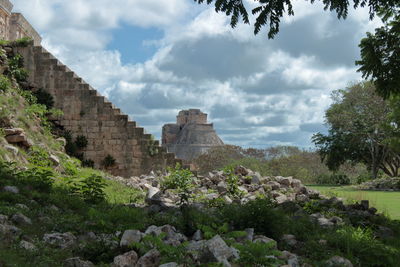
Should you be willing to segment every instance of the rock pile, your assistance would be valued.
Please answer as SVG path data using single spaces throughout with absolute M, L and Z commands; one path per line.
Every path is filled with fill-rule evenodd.
M 28 139 L 23 129 L 19 128 L 7 128 L 9 129 L 4 129 L 5 137 L 8 143 L 12 144 L 16 144 L 26 148 L 30 148 L 32 146 L 32 142 Z
M 371 190 L 390 191 L 400 191 L 400 178 L 396 177 L 394 178 L 387 178 L 377 179 L 370 181 L 364 183 L 358 186 L 360 189 L 367 190 Z
M 239 244 L 246 245 L 259 243 L 270 244 L 273 250 L 279 253 L 268 256 L 272 260 L 276 262 L 275 266 L 295 267 L 308 266 L 298 252 L 303 245 L 294 235 L 286 234 L 278 240 L 280 244 L 286 244 L 285 250 L 279 251 L 277 246 L 278 242 L 266 236 L 257 234 L 253 228 L 243 229 L 244 236 L 228 237 L 224 235 L 213 234 L 212 238 L 205 238 L 206 234 L 199 229 L 191 236 L 187 236 L 176 230 L 174 226 L 169 225 L 157 226 L 151 225 L 144 231 L 129 229 L 111 234 L 105 234 L 89 232 L 79 235 L 68 232 L 49 232 L 37 237 L 46 246 L 62 250 L 79 250 L 87 242 L 99 242 L 111 250 L 119 251 L 115 256 L 110 266 L 117 267 L 133 266 L 150 267 L 169 267 L 182 266 L 175 262 L 161 264 L 163 251 L 154 246 L 144 254 L 140 250 L 140 245 L 146 244 L 150 237 L 158 238 L 164 244 L 171 247 L 180 247 L 193 266 L 202 266 L 209 263 L 217 262 L 224 266 L 241 266 L 236 264 L 241 256 L 239 250 L 230 244 Z M 365 201 L 361 203 L 345 206 L 342 201 L 336 198 L 324 198 L 314 191 L 306 188 L 300 181 L 289 177 L 263 177 L 257 173 L 239 166 L 235 171 L 237 187 L 242 193 L 238 199 L 229 196 L 229 174 L 219 171 L 210 172 L 207 176 L 194 179 L 192 193 L 201 195 L 200 202 L 218 199 L 228 202 L 234 202 L 243 203 L 262 196 L 272 197 L 279 207 L 292 204 L 299 206 L 299 211 L 305 212 L 297 203 L 304 205 L 309 201 L 327 207 L 333 207 L 329 210 L 335 213 L 343 212 L 365 218 L 374 216 L 376 209 L 369 207 L 369 203 Z M 129 186 L 139 188 L 146 193 L 147 208 L 165 209 L 178 206 L 179 195 L 171 189 L 163 190 L 161 177 L 152 174 L 144 177 L 133 177 L 127 180 L 121 180 Z M 21 211 L 9 216 L 0 215 L 0 241 L 4 243 L 19 242 L 19 248 L 29 251 L 35 251 L 39 250 L 31 239 L 24 239 L 22 229 L 37 222 L 22 214 L 24 210 L 30 210 L 25 204 L 14 204 Z M 323 227 L 332 227 L 343 223 L 342 218 L 335 216 L 328 218 L 318 212 L 308 215 L 298 212 L 295 216 L 307 216 L 317 224 Z M 95 266 L 91 261 L 77 257 L 65 259 L 64 266 L 88 267 Z M 344 258 L 335 255 L 325 262 L 325 266 L 353 266 L 351 262 Z M 15 186 L 4 186 L 0 190 L 11 194 L 19 194 L 20 190 Z M 381 227 L 379 230 L 382 235 L 393 235 L 392 229 Z M 59 213 L 59 209 L 53 205 L 46 208 Z M 320 246 L 326 245 L 327 240 L 320 240 Z M 192 200 L 194 206 L 198 204 L 197 200 Z M 36 220 L 42 222 L 42 217 Z
M 258 172 L 254 172 L 241 166 L 235 167 L 235 174 L 238 178 L 236 182 L 229 181 L 229 174 L 219 171 L 210 172 L 207 176 L 199 176 L 193 179 L 193 186 L 190 193 L 194 198 L 194 202 L 206 201 L 221 200 L 229 204 L 233 202 L 245 203 L 258 198 L 270 198 L 279 204 L 290 201 L 306 202 L 311 199 L 321 198 L 319 192 L 315 191 L 304 186 L 300 180 L 289 177 L 284 177 L 278 176 L 274 177 L 268 176 L 261 176 Z M 118 177 L 114 178 L 126 185 L 140 190 L 146 193 L 146 203 L 149 205 L 156 205 L 162 208 L 176 207 L 179 202 L 179 195 L 177 191 L 172 189 L 163 189 L 162 183 L 164 176 L 157 176 L 153 173 L 149 175 L 138 177 L 132 177 L 128 179 Z M 232 186 L 237 186 L 237 194 L 233 195 L 231 191 Z

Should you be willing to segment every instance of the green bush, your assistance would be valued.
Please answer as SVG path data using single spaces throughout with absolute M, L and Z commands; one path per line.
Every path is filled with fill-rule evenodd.
M 107 168 L 115 166 L 116 162 L 115 158 L 109 154 L 102 160 L 101 165 L 105 168 Z
M 8 60 L 8 64 L 9 68 L 8 69 L 8 73 L 10 76 L 15 78 L 17 82 L 24 82 L 26 81 L 28 77 L 28 73 L 24 68 L 24 60 L 22 56 L 23 55 L 18 54 Z
M 83 149 L 87 147 L 88 143 L 88 141 L 86 137 L 82 135 L 78 135 L 80 136 L 77 136 L 75 142 L 76 146 L 80 149 Z
M 106 196 L 104 192 L 104 189 L 106 185 L 104 178 L 98 175 L 92 175 L 80 181 L 72 181 L 70 185 L 70 192 L 81 197 L 86 202 L 92 204 L 97 204 L 106 200 Z
M 48 110 L 52 109 L 54 105 L 54 99 L 52 95 L 44 90 L 44 89 L 41 88 L 34 92 L 33 91 L 33 95 L 36 97 L 38 105 L 39 104 L 41 104 L 46 106 Z
M 221 220 L 229 223 L 236 229 L 254 228 L 256 233 L 262 234 L 275 239 L 279 239 L 286 232 L 289 227 L 289 219 L 283 211 L 275 209 L 274 204 L 269 200 L 264 199 L 254 200 L 243 205 L 237 204 L 228 205 L 220 209 Z
M 99 240 L 97 241 L 87 242 L 79 246 L 81 247 L 75 252 L 83 258 L 92 262 L 96 264 L 112 262 L 115 256 L 123 253 L 120 248 L 114 248 L 110 247 L 110 242 L 108 241 L 103 240 Z
M 372 178 L 370 174 L 368 173 L 364 173 L 359 175 L 355 178 L 355 182 L 358 184 L 361 184 L 368 181 L 372 180 Z
M 276 249 L 276 242 L 264 243 L 259 242 L 255 243 L 249 241 L 244 244 L 234 244 L 234 247 L 239 250 L 240 256 L 239 260 L 236 262 L 243 266 L 282 266 L 285 262 L 274 257 L 266 257 L 269 256 L 278 256 L 282 253 Z
M 36 166 L 27 170 L 18 172 L 17 176 L 18 178 L 18 182 L 24 185 L 29 187 L 30 189 L 37 190 L 37 191 L 49 193 L 52 189 L 55 179 L 55 175 L 52 169 L 47 167 L 44 167 Z
M 0 75 L 0 91 L 4 92 L 8 91 L 11 87 L 11 83 L 9 79 L 3 75 Z
M 18 39 L 14 41 L 15 45 L 19 47 L 26 47 L 31 44 L 33 43 L 33 39 L 29 37 L 25 37 Z
M 347 175 L 343 174 L 333 174 L 325 173 L 317 176 L 316 181 L 317 184 L 326 185 L 349 185 L 351 181 L 350 182 L 350 178 Z
M 93 168 L 94 168 L 95 164 L 93 160 L 89 159 L 86 159 L 82 160 L 82 167 Z
M 163 240 L 167 234 L 161 233 L 159 236 L 147 235 L 142 239 L 140 243 L 136 243 L 132 244 L 132 247 L 139 251 L 140 254 L 142 255 L 154 248 L 155 248 L 160 252 L 161 256 L 160 264 L 172 262 L 176 262 L 180 264 L 184 264 L 186 266 L 193 266 L 194 262 L 187 255 L 186 247 L 188 243 L 184 243 L 180 245 L 176 246 L 169 245 L 164 243 Z
M 236 174 L 235 176 L 234 168 L 232 167 L 227 167 L 223 170 L 225 177 L 226 175 L 227 191 L 228 195 L 236 199 L 240 199 L 243 195 L 243 193 L 239 188 L 239 178 Z
M 53 165 L 51 160 L 48 158 L 50 158 L 50 154 L 43 148 L 38 146 L 32 146 L 29 151 L 28 155 L 29 155 L 28 159 L 29 163 L 30 163 L 35 166 L 46 167 L 50 167 Z
M 326 238 L 330 247 L 337 249 L 346 257 L 350 259 L 355 266 L 397 266 L 400 261 L 400 255 L 399 251 L 380 242 L 375 238 L 372 231 L 367 228 L 356 228 L 348 226 L 331 233 Z
M 175 168 L 168 168 L 169 175 L 164 178 L 161 182 L 161 186 L 163 190 L 170 189 L 177 189 L 181 204 L 188 203 L 191 197 L 190 192 L 193 186 L 193 181 L 194 177 L 191 171 L 187 169 L 182 168 L 178 162 Z

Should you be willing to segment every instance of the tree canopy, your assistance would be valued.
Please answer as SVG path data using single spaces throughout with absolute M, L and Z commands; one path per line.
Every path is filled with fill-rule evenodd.
M 378 93 L 385 98 L 392 97 L 396 95 L 400 95 L 400 10 L 395 11 L 382 11 L 380 14 L 385 24 L 385 25 L 376 29 L 374 34 L 370 33 L 367 33 L 367 37 L 363 38 L 360 43 L 361 53 L 361 60 L 355 63 L 360 66 L 359 71 L 362 72 L 364 78 L 371 78 L 375 83 Z
M 392 110 L 388 102 L 381 97 L 376 93 L 373 83 L 369 82 L 363 82 L 350 87 L 345 90 L 339 90 L 334 92 L 333 97 L 333 103 L 326 112 L 326 122 L 329 128 L 329 133 L 326 135 L 319 133 L 313 136 L 313 141 L 319 150 L 321 156 L 331 170 L 337 170 L 344 162 L 363 163 L 367 165 L 371 171 L 371 177 L 376 178 L 379 169 L 390 176 L 397 176 L 400 165 L 400 154 L 391 146 L 389 141 L 395 134 L 391 125 L 391 118 Z
M 269 27 L 268 36 L 269 38 L 273 38 L 279 31 L 281 19 L 285 14 L 292 16 L 296 14 L 291 0 L 253 0 L 257 3 L 255 7 L 249 8 L 243 0 L 193 0 L 200 4 L 204 3 L 209 4 L 214 4 L 216 12 L 222 12 L 231 18 L 231 26 L 235 28 L 240 20 L 247 24 L 253 24 L 253 22 L 250 18 L 249 10 L 251 9 L 251 14 L 255 17 L 254 22 L 254 34 L 258 34 L 263 27 Z M 382 8 L 388 12 L 393 10 L 400 5 L 400 0 L 353 0 L 352 3 L 347 0 L 322 0 L 325 10 L 336 12 L 338 19 L 345 19 L 348 14 L 349 8 L 369 7 L 369 15 L 371 20 Z M 315 3 L 315 0 L 311 0 L 310 3 Z

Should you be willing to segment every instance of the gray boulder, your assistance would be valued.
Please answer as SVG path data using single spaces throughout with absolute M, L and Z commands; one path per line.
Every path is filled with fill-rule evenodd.
M 112 266 L 115 267 L 128 267 L 135 266 L 138 260 L 138 256 L 136 252 L 132 250 L 122 255 L 116 256 L 114 259 Z
M 33 244 L 29 242 L 23 240 L 23 242 L 22 240 L 19 244 L 19 247 L 25 250 L 32 251 L 32 252 L 37 251 L 37 247 Z
M 335 224 L 329 220 L 328 219 L 324 217 L 321 217 L 317 219 L 318 224 L 322 227 L 326 228 L 331 227 Z
M 294 235 L 286 234 L 287 235 L 283 235 L 282 240 L 282 241 L 290 246 L 294 247 L 297 243 L 296 237 Z
M 8 216 L 0 214 L 0 224 L 6 224 L 8 221 Z
M 19 152 L 18 148 L 14 147 L 16 146 L 8 145 L 7 145 L 3 147 L 5 148 L 5 149 L 10 152 L 15 156 L 17 156 Z
M 160 262 L 161 255 L 159 251 L 157 249 L 153 249 L 149 251 L 143 256 L 139 259 L 136 265 L 136 267 L 158 267 Z
M 15 224 L 20 225 L 31 225 L 32 223 L 31 219 L 21 213 L 16 213 L 18 214 L 14 214 L 11 218 L 11 219 Z
M 6 186 L 2 189 L 6 192 L 12 193 L 16 194 L 19 194 L 19 189 L 17 187 L 13 186 Z
M 275 244 L 274 247 L 277 248 L 277 242 L 275 240 L 262 235 L 256 235 L 255 237 L 254 235 L 253 242 L 256 243 L 265 243 L 265 244 L 273 242 Z
M 197 230 L 193 235 L 192 240 L 197 241 L 199 241 L 203 239 L 203 235 L 201 231 L 202 230 Z
M 126 247 L 133 243 L 137 243 L 140 242 L 143 236 L 143 235 L 140 231 L 136 230 L 126 230 L 123 234 L 120 242 L 120 246 L 122 247 Z
M 159 189 L 155 187 L 149 186 L 148 193 L 147 191 L 146 197 L 145 199 L 146 203 L 151 204 L 158 204 L 160 203 L 160 199 L 161 195 L 160 189 Z
M 325 262 L 325 266 L 330 267 L 353 267 L 353 265 L 348 259 L 338 256 L 334 256 Z
M 43 241 L 48 244 L 52 245 L 58 248 L 64 249 L 69 248 L 75 245 L 76 239 L 76 238 L 72 233 L 66 232 L 68 233 L 57 233 L 45 234 L 43 238 Z
M 178 264 L 175 262 L 171 262 L 169 263 L 163 264 L 158 267 L 178 267 Z
M 251 180 L 251 184 L 257 184 L 257 185 L 261 183 L 261 181 L 262 177 L 261 177 L 260 173 L 256 172 L 252 175 Z
M 54 155 L 50 155 L 49 158 L 49 159 L 53 164 L 54 166 L 58 166 L 60 165 L 60 161 L 58 157 Z
M 234 257 L 234 253 L 232 250 L 218 234 L 211 239 L 207 241 L 206 241 L 202 256 L 202 262 L 217 262 L 222 263 L 225 265 L 227 265 L 228 260 Z
M 266 185 L 271 187 L 272 190 L 279 190 L 281 186 L 280 183 L 279 183 L 275 181 L 270 181 L 266 183 Z
M 275 201 L 279 204 L 283 203 L 287 201 L 288 201 L 288 197 L 287 196 L 283 194 L 279 194 L 279 195 L 275 197 Z
M 79 257 L 74 257 L 76 258 L 70 258 L 65 260 L 63 266 L 68 267 L 93 267 L 95 266 L 92 262 L 88 261 L 81 260 Z

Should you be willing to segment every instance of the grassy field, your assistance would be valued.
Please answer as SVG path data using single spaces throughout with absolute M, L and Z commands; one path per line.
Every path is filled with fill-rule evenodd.
M 307 186 L 313 189 L 317 190 L 324 194 L 328 196 L 335 196 L 343 198 L 348 202 L 364 200 L 370 200 L 370 206 L 377 208 L 379 212 L 387 214 L 390 218 L 400 220 L 400 192 L 394 192 L 372 191 L 367 191 L 357 190 L 351 187 L 347 186 L 337 187 L 339 186 Z

